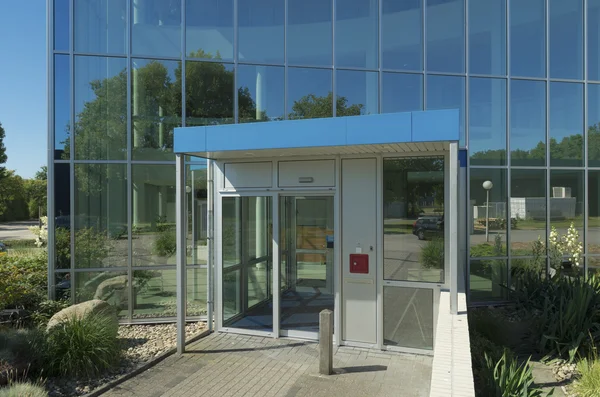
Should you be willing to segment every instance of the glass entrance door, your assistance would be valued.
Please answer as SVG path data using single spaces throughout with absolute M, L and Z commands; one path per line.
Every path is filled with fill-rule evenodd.
M 334 196 L 282 196 L 280 200 L 280 284 L 280 329 L 284 335 L 295 332 L 317 333 L 319 325 L 319 312 L 324 309 L 334 310 L 334 255 L 333 242 L 334 220 Z
M 262 197 L 258 196 L 248 197 L 222 197 L 222 302 L 223 326 L 260 331 L 273 331 L 272 278 L 272 198 L 268 196 Z

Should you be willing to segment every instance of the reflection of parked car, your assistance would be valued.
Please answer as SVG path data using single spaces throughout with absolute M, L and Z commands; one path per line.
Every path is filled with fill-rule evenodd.
M 436 235 L 439 236 L 443 236 L 444 228 L 444 221 L 443 216 L 422 216 L 415 221 L 413 225 L 412 233 L 420 239 L 418 240 L 424 240 L 428 237 Z
M 7 254 L 7 250 L 5 245 L 3 244 L 5 243 L 0 242 L 0 256 L 3 256 Z

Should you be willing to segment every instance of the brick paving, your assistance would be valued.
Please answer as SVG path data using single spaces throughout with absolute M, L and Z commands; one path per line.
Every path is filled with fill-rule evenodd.
M 316 343 L 286 339 L 278 339 L 220 333 L 214 333 L 187 346 L 187 353 L 181 356 L 172 356 L 145 372 L 106 392 L 103 396 L 179 397 L 198 396 L 254 396 L 267 397 L 272 396 L 295 397 L 341 396 L 345 397 L 362 396 L 429 396 L 432 361 L 431 357 L 341 346 L 334 351 L 334 375 L 321 377 L 318 373 L 318 347 Z

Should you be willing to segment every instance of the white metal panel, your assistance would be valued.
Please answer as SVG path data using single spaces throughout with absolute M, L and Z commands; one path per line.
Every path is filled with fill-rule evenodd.
M 287 161 L 279 162 L 278 170 L 279 172 L 279 187 L 331 187 L 335 186 L 335 160 L 319 160 L 317 161 Z
M 251 163 L 226 163 L 224 168 L 225 172 L 224 184 L 226 189 L 239 188 L 267 188 L 272 187 L 272 162 L 253 162 Z
M 343 339 L 348 341 L 375 344 L 377 340 L 377 294 L 376 277 L 377 263 L 376 240 L 377 216 L 377 165 L 375 157 L 364 159 L 348 159 L 342 161 L 342 223 L 343 227 L 342 238 L 342 305 Z M 356 253 L 369 254 L 369 272 L 365 274 L 350 273 L 350 255 Z

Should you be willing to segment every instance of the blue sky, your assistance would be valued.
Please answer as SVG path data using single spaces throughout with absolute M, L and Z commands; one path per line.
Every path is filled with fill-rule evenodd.
M 8 169 L 14 169 L 20 175 L 27 178 L 32 177 L 39 168 L 47 163 L 47 130 L 46 73 L 46 0 L 0 0 L 0 121 L 6 132 L 4 143 L 7 148 L 8 161 L 6 165 Z

